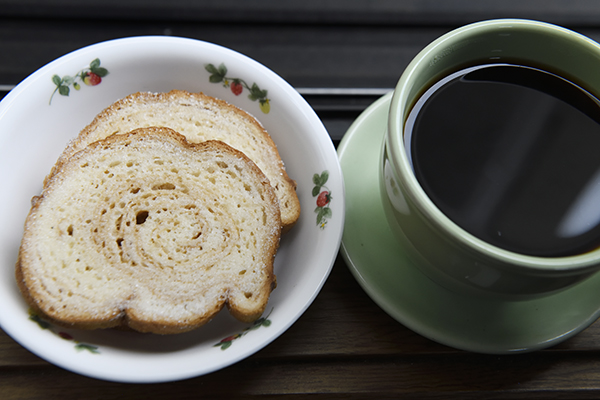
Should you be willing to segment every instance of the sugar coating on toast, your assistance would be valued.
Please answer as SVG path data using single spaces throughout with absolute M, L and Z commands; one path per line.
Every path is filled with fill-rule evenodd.
M 296 183 L 288 175 L 275 144 L 265 129 L 254 117 L 242 110 L 224 101 L 203 94 L 177 90 L 166 93 L 155 93 L 141 92 L 130 95 L 114 103 L 99 114 L 69 145 L 61 156 L 58 162 L 63 162 L 75 153 L 91 143 L 114 134 L 126 133 L 138 128 L 154 126 L 168 127 L 185 136 L 189 142 L 197 143 L 209 140 L 217 140 L 222 141 L 240 151 L 253 160 L 267 177 L 274 188 L 280 203 L 281 216 L 284 232 L 288 231 L 298 220 L 300 213 L 300 205 L 296 192 Z
M 89 329 L 128 326 L 138 331 L 164 334 L 185 332 L 203 325 L 226 305 L 233 316 L 242 321 L 253 321 L 263 313 L 271 291 L 276 285 L 273 266 L 281 231 L 280 211 L 275 193 L 262 172 L 242 153 L 219 141 L 190 144 L 182 136 L 167 128 L 145 128 L 123 135 L 114 135 L 90 145 L 61 164 L 47 182 L 41 195 L 37 197 L 27 218 L 16 271 L 19 287 L 32 307 L 57 324 Z

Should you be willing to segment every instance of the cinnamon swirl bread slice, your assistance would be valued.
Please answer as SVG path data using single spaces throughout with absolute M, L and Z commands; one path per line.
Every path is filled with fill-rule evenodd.
M 35 198 L 26 222 L 16 270 L 17 280 L 23 294 L 34 309 L 57 324 L 88 329 L 127 326 L 139 331 L 166 334 L 189 331 L 207 322 L 226 305 L 233 316 L 242 321 L 253 321 L 262 314 L 276 282 L 273 270 L 274 257 L 279 244 L 281 226 L 278 202 L 273 189 L 259 168 L 242 153 L 219 141 L 190 144 L 182 136 L 167 128 L 146 128 L 122 135 L 115 135 L 91 144 L 58 166 L 39 197 Z
M 300 206 L 296 191 L 296 183 L 288 176 L 275 144 L 263 126 L 253 117 L 244 111 L 224 101 L 199 93 L 191 93 L 184 91 L 174 90 L 167 93 L 136 93 L 118 101 L 101 112 L 78 136 L 65 150 L 60 159 L 60 163 L 89 144 L 113 134 L 125 133 L 141 127 L 156 126 L 168 127 L 185 136 L 189 142 L 197 143 L 209 140 L 220 140 L 241 151 L 254 161 L 267 177 L 274 188 L 280 203 L 281 217 L 284 231 L 288 231 L 298 220 L 300 213 Z

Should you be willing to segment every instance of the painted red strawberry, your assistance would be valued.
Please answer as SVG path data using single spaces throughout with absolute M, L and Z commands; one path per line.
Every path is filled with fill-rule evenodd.
M 233 81 L 231 84 L 231 90 L 233 94 L 237 96 L 241 94 L 243 90 L 243 87 L 240 82 Z
M 239 334 L 234 334 L 234 335 L 227 337 L 221 340 L 220 343 L 230 342 L 236 339 L 242 335 Z
M 101 83 L 102 79 L 100 76 L 92 72 L 88 72 L 84 78 L 83 80 L 86 85 L 91 86 L 95 86 Z
M 323 207 L 327 205 L 330 201 L 330 195 L 328 191 L 323 191 L 318 195 L 317 200 L 316 202 L 318 207 Z
M 66 340 L 73 340 L 73 338 L 70 334 L 62 331 L 57 334 L 62 338 Z

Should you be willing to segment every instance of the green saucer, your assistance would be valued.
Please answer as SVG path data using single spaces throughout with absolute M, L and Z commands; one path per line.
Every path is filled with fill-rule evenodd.
M 600 274 L 562 292 L 534 300 L 520 301 L 507 301 L 476 298 L 450 291 L 430 280 L 411 264 L 403 250 L 395 240 L 386 220 L 381 201 L 378 169 L 391 97 L 391 92 L 377 101 L 361 114 L 349 129 L 338 149 L 338 153 L 345 180 L 346 200 L 346 216 L 341 251 L 355 278 L 371 298 L 392 317 L 417 333 L 439 343 L 456 348 L 475 352 L 497 354 L 537 350 L 554 345 L 578 333 L 594 322 L 600 315 Z

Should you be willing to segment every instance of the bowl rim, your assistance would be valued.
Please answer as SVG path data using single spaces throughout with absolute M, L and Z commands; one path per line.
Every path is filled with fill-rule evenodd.
M 101 374 L 91 366 L 75 369 L 72 364 L 66 364 L 60 361 L 60 357 L 49 356 L 40 352 L 41 344 L 33 345 L 24 338 L 19 337 L 18 332 L 6 322 L 5 318 L 0 318 L 0 325 L 12 337 L 29 350 L 63 368 L 85 375 L 107 380 L 126 382 L 167 382 L 207 374 L 226 367 L 255 353 L 274 341 L 300 318 L 317 297 L 331 272 L 338 254 L 343 231 L 345 212 L 345 198 L 343 177 L 336 150 L 324 125 L 313 109 L 297 90 L 271 69 L 251 58 L 239 52 L 220 45 L 196 39 L 177 36 L 162 36 L 149 35 L 127 37 L 108 40 L 89 45 L 65 54 L 39 68 L 14 87 L 0 102 L 0 121 L 13 103 L 20 100 L 21 96 L 32 85 L 36 85 L 40 78 L 45 79 L 56 67 L 95 50 L 112 46 L 135 46 L 141 43 L 148 43 L 169 45 L 175 43 L 194 46 L 190 50 L 201 49 L 216 50 L 247 63 L 267 80 L 273 83 L 272 91 L 279 93 L 290 102 L 289 109 L 306 121 L 307 126 L 315 128 L 305 133 L 312 138 L 309 146 L 315 153 L 314 158 L 329 169 L 330 176 L 336 178 L 329 181 L 340 189 L 335 194 L 336 208 L 336 219 L 327 226 L 328 231 L 323 238 L 324 245 L 311 249 L 311 252 L 321 252 L 319 259 L 322 264 L 318 274 L 306 274 L 307 287 L 302 288 L 298 296 L 302 297 L 302 303 L 293 306 L 294 315 L 281 319 L 280 323 L 274 323 L 267 337 L 251 341 L 253 347 L 241 349 L 221 362 L 208 369 L 203 368 L 200 361 L 195 367 L 188 366 L 180 371 L 164 371 L 162 378 L 156 373 L 150 376 L 142 376 L 137 373 L 133 376 L 117 376 L 113 373 Z M 311 211 L 307 206 L 304 211 L 309 217 Z M 319 228 L 305 225 L 306 229 Z M 84 358 L 81 362 L 90 361 Z M 196 373 L 200 368 L 202 373 Z M 318 149 L 311 148 L 318 145 Z M 288 235 L 293 234 L 293 229 Z

